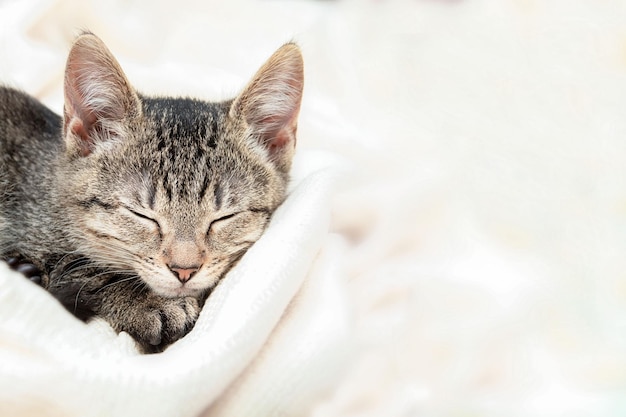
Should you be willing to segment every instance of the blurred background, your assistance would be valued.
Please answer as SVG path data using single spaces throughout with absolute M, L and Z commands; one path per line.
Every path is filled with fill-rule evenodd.
M 334 205 L 334 228 L 351 242 L 346 257 L 347 300 L 353 311 L 357 352 L 334 390 L 315 407 L 313 417 L 496 416 L 626 416 L 626 35 L 626 2 L 619 0 L 585 0 L 239 1 L 140 1 L 0 0 L 0 80 L 32 93 L 58 112 L 62 109 L 62 78 L 67 51 L 79 29 L 89 29 L 102 38 L 120 61 L 133 85 L 145 93 L 185 94 L 211 99 L 232 97 L 271 53 L 286 41 L 295 40 L 304 50 L 306 87 L 299 128 L 299 152 L 326 151 L 337 155 L 350 172 L 338 187 Z

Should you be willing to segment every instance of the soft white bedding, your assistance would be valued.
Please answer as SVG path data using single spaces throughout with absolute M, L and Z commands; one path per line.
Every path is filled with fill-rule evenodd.
M 196 415 L 211 405 L 206 416 L 279 415 L 288 411 L 295 416 L 307 410 L 342 368 L 348 352 L 350 326 L 338 267 L 341 255 L 341 239 L 328 235 L 330 188 L 336 176 L 331 168 L 319 168 L 319 156 L 314 164 L 297 159 L 299 165 L 307 164 L 308 174 L 297 180 L 288 199 L 275 214 L 267 231 L 211 295 L 191 333 L 160 355 L 139 355 L 127 334 L 116 336 L 105 322 L 80 323 L 42 290 L 0 264 L 0 415 L 6 415 L 125 416 L 149 415 L 154 416 Z
M 154 415 L 367 417 L 442 416 L 621 416 L 626 408 L 626 177 L 626 45 L 626 3 L 620 0 L 535 0 L 293 1 L 140 1 L 0 1 L 0 79 L 26 89 L 60 112 L 62 71 L 68 47 L 78 28 L 89 28 L 101 37 L 118 57 L 130 80 L 142 91 L 217 98 L 232 96 L 281 43 L 293 39 L 301 43 L 305 61 L 305 94 L 299 126 L 299 152 L 294 193 L 264 240 L 204 312 L 195 332 L 162 355 L 137 358 L 127 338 L 111 335 L 103 325 L 81 326 L 36 289 L 0 268 L 0 415 L 18 415 L 1 408 L 12 406 L 34 415 Z M 328 164 L 350 168 L 341 182 L 314 171 Z M 328 234 L 328 215 L 332 208 L 331 229 L 346 238 Z M 337 160 L 310 150 L 323 150 L 339 156 Z

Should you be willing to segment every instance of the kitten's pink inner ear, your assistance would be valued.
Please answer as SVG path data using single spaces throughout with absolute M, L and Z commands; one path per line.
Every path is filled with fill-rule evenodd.
M 288 132 L 283 129 L 274 135 L 272 139 L 269 144 L 270 150 L 272 153 L 281 148 L 285 146 L 291 141 L 292 137 Z M 295 130 L 293 136 L 294 143 L 295 141 Z
M 83 113 L 79 113 L 81 108 L 76 105 L 85 99 L 79 95 L 72 84 L 66 83 L 65 89 L 66 103 L 64 109 L 64 122 L 66 131 L 77 139 L 78 150 L 80 157 L 85 157 L 91 154 L 93 149 L 94 143 L 90 136 L 90 132 L 96 120 L 96 116 L 93 112 L 85 113 L 84 112 L 89 110 L 85 105 L 82 109 Z M 66 77 L 76 77 L 72 73 L 72 68 L 68 65 Z
M 82 120 L 77 118 L 73 118 L 69 123 L 67 130 L 80 139 L 79 154 L 81 157 L 85 157 L 91 154 L 93 145 L 93 143 L 89 135 L 88 130 L 85 126 Z
M 236 113 L 243 116 L 261 145 L 265 147 L 273 160 L 281 170 L 287 170 L 290 165 L 296 138 L 297 120 L 301 103 L 304 80 L 302 56 L 298 47 L 294 44 L 286 44 L 274 53 L 255 75 L 251 81 L 234 103 L 233 108 Z
M 64 132 L 68 151 L 83 156 L 89 156 L 101 143 L 122 138 L 126 129 L 125 121 L 129 115 L 138 115 L 141 111 L 139 98 L 132 88 L 117 61 L 102 41 L 93 34 L 85 33 L 77 38 L 69 54 L 66 67 L 65 80 Z

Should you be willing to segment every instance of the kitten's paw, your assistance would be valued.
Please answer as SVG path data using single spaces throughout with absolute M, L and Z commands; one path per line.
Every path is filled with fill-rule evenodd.
M 22 274 L 32 282 L 38 285 L 45 287 L 47 286 L 48 279 L 39 269 L 36 265 L 16 256 L 5 259 L 10 268 Z
M 124 330 L 132 335 L 146 352 L 159 352 L 188 333 L 193 327 L 198 317 L 200 310 L 200 306 L 196 298 L 190 297 L 167 299 L 156 297 L 136 312 L 134 319 L 128 323 L 130 328 Z

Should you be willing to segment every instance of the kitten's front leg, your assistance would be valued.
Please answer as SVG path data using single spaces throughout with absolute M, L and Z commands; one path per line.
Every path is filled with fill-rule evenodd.
M 95 268 L 90 268 L 88 259 L 79 257 L 74 259 L 67 259 L 51 276 L 50 292 L 72 313 L 85 322 L 94 317 L 102 317 L 118 332 L 124 331 L 131 335 L 145 353 L 153 353 L 162 351 L 169 345 L 184 336 L 193 328 L 205 299 L 205 294 L 194 297 L 164 298 L 152 292 L 138 276 L 126 276 Z
M 188 333 L 193 328 L 198 316 L 205 297 L 194 297 L 164 298 L 145 288 L 138 289 L 135 282 L 121 281 L 101 289 L 97 293 L 101 300 L 94 310 L 96 316 L 106 319 L 117 332 L 125 331 L 135 339 L 145 353 L 152 353 L 159 352 Z

